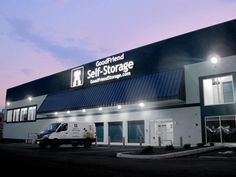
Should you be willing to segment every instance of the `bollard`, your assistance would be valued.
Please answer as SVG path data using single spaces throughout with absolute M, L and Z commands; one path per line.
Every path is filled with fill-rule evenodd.
M 183 147 L 183 139 L 181 135 L 180 138 L 180 147 Z
M 125 146 L 125 137 L 123 137 L 122 139 L 123 145 L 123 149 Z
M 95 145 L 97 148 L 97 137 L 96 135 Z
M 160 149 L 161 147 L 161 137 L 159 135 L 158 140 L 158 145 Z
M 108 136 L 108 147 L 110 147 L 110 136 Z
M 142 136 L 139 137 L 139 143 L 141 147 L 142 145 Z

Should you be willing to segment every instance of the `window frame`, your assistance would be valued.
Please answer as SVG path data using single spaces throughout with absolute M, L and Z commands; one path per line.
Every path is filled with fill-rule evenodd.
M 18 123 L 31 122 L 35 122 L 37 119 L 37 105 L 30 105 L 28 106 L 24 106 L 20 107 L 12 108 L 6 110 L 7 112 L 7 116 L 8 115 L 8 111 L 12 111 L 11 121 L 9 121 L 8 122 L 7 117 L 6 115 L 6 119 L 5 122 L 8 123 Z M 34 119 L 32 120 L 28 120 L 29 110 L 30 107 L 35 107 L 35 112 Z M 27 115 L 26 113 L 27 117 L 27 120 L 23 120 L 23 121 L 20 120 L 21 116 L 21 109 L 25 109 L 23 108 L 27 108 Z M 14 113 L 14 110 L 18 110 L 16 109 L 20 109 L 19 114 L 19 119 L 16 121 L 13 120 L 14 116 L 13 117 Z
M 235 104 L 236 102 L 235 94 L 234 79 L 234 73 L 225 73 L 227 74 L 217 75 L 213 75 L 205 77 L 200 77 L 201 82 L 202 86 L 202 94 L 203 106 L 212 106 L 222 105 Z M 232 78 L 232 81 L 226 81 L 221 83 L 230 82 L 232 82 L 233 99 L 233 102 L 228 102 L 226 103 L 222 102 L 224 103 L 208 104 L 206 105 L 205 96 L 204 81 L 204 80 L 217 78 L 226 77 L 229 76 L 233 77 Z M 221 96 L 223 97 L 223 101 L 224 101 L 223 86 L 223 85 L 222 83 L 220 88 L 222 92 L 221 94 L 222 94 Z

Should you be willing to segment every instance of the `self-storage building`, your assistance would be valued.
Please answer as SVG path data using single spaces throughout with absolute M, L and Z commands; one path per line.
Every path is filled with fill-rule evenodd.
M 236 19 L 227 22 L 202 29 L 120 53 L 83 65 L 8 89 L 6 97 L 6 112 L 3 137 L 7 139 L 26 139 L 30 134 L 39 132 L 53 122 L 68 121 L 95 122 L 98 144 L 107 144 L 120 145 L 124 143 L 128 145 L 151 145 L 168 144 L 179 145 L 183 143 L 196 144 L 201 142 L 230 143 L 236 143 L 236 108 L 235 99 L 236 77 Z

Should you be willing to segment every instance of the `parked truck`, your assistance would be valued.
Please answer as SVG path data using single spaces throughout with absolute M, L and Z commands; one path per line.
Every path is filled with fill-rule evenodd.
M 74 147 L 76 147 L 79 145 L 84 145 L 84 147 L 90 147 L 92 143 L 96 141 L 95 123 L 94 125 L 94 123 L 70 122 L 57 122 L 55 123 L 51 123 L 47 129 L 37 134 L 37 138 L 35 142 L 39 145 L 40 148 L 44 148 L 48 146 L 51 146 L 51 148 L 56 148 L 63 144 L 70 144 Z

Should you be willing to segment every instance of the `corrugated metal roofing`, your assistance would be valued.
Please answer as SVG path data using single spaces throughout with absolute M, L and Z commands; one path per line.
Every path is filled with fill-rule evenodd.
M 176 69 L 178 70 L 165 71 L 157 73 L 120 81 L 117 81 L 106 84 L 95 85 L 87 88 L 75 90 L 64 91 L 56 94 L 52 94 L 48 95 L 40 107 L 38 113 L 52 112 L 54 111 L 79 109 L 84 108 L 103 106 L 109 106 L 117 104 L 123 104 L 134 103 L 141 100 L 153 101 L 156 100 L 184 99 L 184 89 L 183 85 L 185 80 L 183 79 L 184 73 L 183 69 Z

